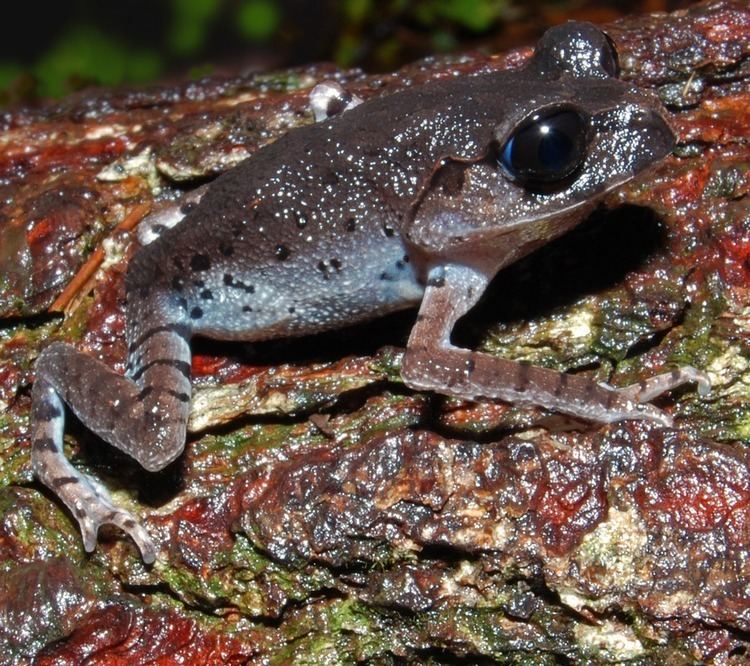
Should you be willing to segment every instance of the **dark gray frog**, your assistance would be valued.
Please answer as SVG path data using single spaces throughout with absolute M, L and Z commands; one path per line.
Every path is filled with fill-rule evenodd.
M 190 205 L 134 256 L 126 275 L 128 362 L 124 377 L 68 344 L 50 344 L 38 359 L 33 393 L 32 458 L 35 474 L 63 500 L 80 524 L 86 550 L 93 551 L 101 524 L 116 524 L 135 540 L 146 563 L 156 560 L 155 544 L 133 516 L 114 505 L 106 490 L 74 469 L 61 452 L 66 403 L 93 432 L 136 459 L 146 470 L 160 470 L 183 451 L 190 400 L 190 339 L 194 336 L 246 341 L 305 334 L 346 325 L 422 303 L 403 359 L 402 376 L 408 386 L 472 399 L 483 398 L 538 405 L 597 422 L 647 418 L 671 426 L 670 416 L 646 402 L 681 383 L 697 381 L 702 392 L 709 390 L 706 376 L 687 366 L 620 390 L 586 379 L 453 347 L 449 338 L 454 325 L 476 302 L 498 270 L 578 224 L 605 194 L 670 153 L 674 139 L 656 100 L 617 79 L 614 53 L 605 35 L 589 23 L 571 23 L 548 30 L 524 68 L 434 82 L 359 104 L 330 83 L 312 95 L 316 116 L 326 107 L 327 93 L 338 115 L 290 132 L 192 196 Z

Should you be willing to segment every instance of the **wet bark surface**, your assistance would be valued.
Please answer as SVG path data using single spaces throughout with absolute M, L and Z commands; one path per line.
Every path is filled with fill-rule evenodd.
M 69 419 L 65 448 L 76 464 L 116 491 L 117 500 L 141 516 L 162 550 L 156 566 L 144 568 L 132 544 L 115 530 L 102 533 L 97 553 L 85 556 L 75 523 L 31 476 L 27 427 L 35 357 L 52 340 L 67 340 L 123 370 L 123 274 L 136 246 L 132 231 L 143 216 L 209 180 L 292 128 L 312 122 L 307 93 L 316 82 L 333 79 L 366 99 L 436 78 L 517 65 L 531 52 L 422 61 L 390 75 L 369 76 L 322 66 L 268 75 L 205 80 L 167 87 L 85 93 L 52 105 L 3 113 L 0 122 L 0 651 L 8 664 L 335 663 L 450 663 L 467 656 L 473 663 L 748 663 L 750 623 L 750 341 L 750 9 L 742 2 L 712 2 L 673 15 L 635 16 L 605 27 L 618 50 L 623 77 L 660 95 L 680 136 L 676 151 L 658 170 L 614 193 L 603 210 L 571 233 L 503 272 L 459 333 L 463 341 L 485 351 L 625 385 L 675 365 L 690 364 L 708 371 L 714 387 L 706 399 L 687 388 L 660 400 L 677 421 L 674 430 L 639 421 L 595 427 L 530 408 L 462 402 L 406 390 L 397 373 L 413 312 L 335 334 L 251 346 L 200 341 L 195 345 L 192 432 L 184 457 L 162 473 L 148 474 Z

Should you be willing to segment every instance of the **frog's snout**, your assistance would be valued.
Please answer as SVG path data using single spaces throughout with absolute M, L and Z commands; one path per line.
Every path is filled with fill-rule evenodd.
M 652 153 L 652 157 L 650 161 L 658 160 L 670 154 L 676 145 L 677 139 L 676 134 L 661 112 L 655 109 L 648 109 L 643 115 L 642 125 L 644 130 L 649 138 L 649 146 Z

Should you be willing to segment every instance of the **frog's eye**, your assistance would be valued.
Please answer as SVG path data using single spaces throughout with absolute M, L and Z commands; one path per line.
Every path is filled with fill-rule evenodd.
M 588 127 L 587 118 L 573 108 L 556 109 L 535 114 L 520 125 L 507 139 L 500 149 L 500 165 L 511 179 L 525 186 L 549 186 L 571 175 L 584 161 L 586 154 Z

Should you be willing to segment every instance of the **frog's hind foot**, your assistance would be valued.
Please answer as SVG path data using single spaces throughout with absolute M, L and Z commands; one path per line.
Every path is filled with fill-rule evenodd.
M 156 560 L 156 549 L 151 537 L 132 514 L 116 506 L 106 490 L 91 479 L 74 468 L 66 458 L 63 451 L 62 433 L 64 424 L 64 406 L 57 392 L 43 379 L 38 379 L 34 386 L 33 421 L 33 446 L 32 465 L 36 476 L 62 500 L 80 525 L 85 550 L 92 553 L 96 547 L 98 530 L 102 525 L 109 524 L 117 526 L 130 536 L 139 548 L 144 562 L 150 564 Z
M 78 501 L 78 506 L 75 512 L 81 531 L 85 550 L 92 553 L 96 547 L 99 528 L 104 525 L 114 525 L 130 536 L 137 546 L 145 564 L 152 564 L 156 558 L 156 549 L 153 541 L 145 529 L 132 514 L 118 507 L 111 501 L 107 492 L 102 488 L 94 489 L 94 484 L 84 477 L 81 482 L 89 486 L 85 495 L 79 494 Z

